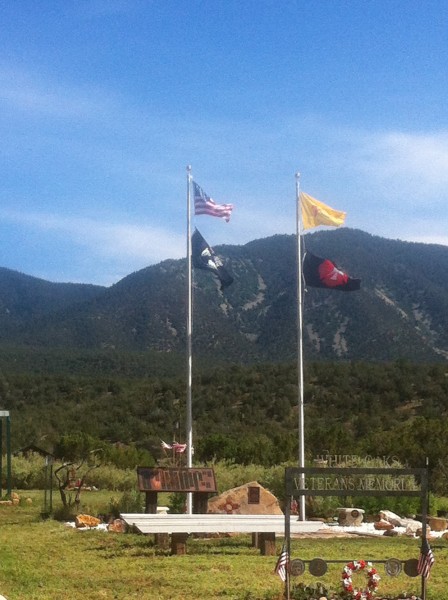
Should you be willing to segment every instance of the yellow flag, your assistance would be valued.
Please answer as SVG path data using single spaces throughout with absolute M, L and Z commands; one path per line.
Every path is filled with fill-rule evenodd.
M 339 227 L 343 224 L 346 216 L 345 212 L 336 210 L 303 192 L 300 192 L 300 199 L 302 214 L 303 229 L 308 229 L 322 225 Z

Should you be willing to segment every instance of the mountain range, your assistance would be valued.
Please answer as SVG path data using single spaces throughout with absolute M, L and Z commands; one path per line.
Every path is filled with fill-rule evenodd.
M 307 287 L 303 296 L 303 339 L 305 360 L 388 361 L 402 359 L 417 362 L 445 361 L 448 357 L 448 247 L 381 238 L 359 230 L 343 228 L 306 234 L 303 239 L 304 249 L 333 261 L 348 274 L 362 280 L 360 291 L 345 292 Z M 182 364 L 186 346 L 186 310 L 187 288 L 186 259 L 164 261 L 131 274 L 109 287 L 83 284 L 53 283 L 0 267 L 0 354 L 17 357 L 25 354 L 58 356 L 70 352 L 88 356 L 118 353 L 157 357 L 158 364 Z M 194 274 L 193 347 L 194 361 L 201 366 L 230 363 L 291 362 L 297 358 L 297 299 L 296 236 L 277 235 L 238 246 L 225 245 L 214 248 L 235 281 L 221 292 L 219 281 L 209 272 L 197 269 Z

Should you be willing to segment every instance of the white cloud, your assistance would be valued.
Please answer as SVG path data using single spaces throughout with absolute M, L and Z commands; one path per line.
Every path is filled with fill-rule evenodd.
M 76 245 L 88 247 L 91 254 L 103 257 L 108 257 L 112 260 L 128 258 L 137 261 L 142 261 L 146 264 L 152 264 L 168 258 L 179 258 L 186 255 L 186 243 L 184 238 L 167 229 L 154 227 L 147 225 L 138 225 L 122 223 L 108 223 L 99 220 L 46 214 L 30 213 L 26 214 L 0 211 L 0 219 L 41 231 L 51 231 L 68 236 Z
M 36 77 L 32 74 L 9 67 L 1 66 L 0 71 L 0 82 L 2 89 L 1 99 L 4 105 L 16 111 L 24 111 L 31 115 L 42 116 L 48 116 L 60 118 L 77 118 L 100 114 L 105 107 L 111 104 L 108 96 L 92 88 L 84 90 L 77 88 L 72 88 L 59 82 L 48 80 L 40 76 Z
M 360 157 L 360 164 L 370 175 L 392 180 L 400 179 L 406 185 L 407 181 L 419 181 L 421 185 L 430 186 L 432 190 L 439 190 L 448 184 L 448 133 L 443 131 L 430 134 L 393 132 L 369 135 L 364 137 Z
M 298 125 L 298 130 L 309 142 L 307 159 L 311 169 L 316 169 L 317 176 L 321 170 L 322 180 L 331 183 L 332 179 L 336 186 L 352 190 L 361 199 L 374 195 L 376 202 L 387 206 L 392 200 L 401 204 L 418 206 L 445 202 L 448 179 L 448 132 L 444 130 L 429 132 L 373 131 L 332 126 L 315 120 L 308 123 L 304 122 Z
M 48 173 L 42 195 L 31 183 L 25 201 L 41 207 L 43 200 L 52 206 L 46 190 L 59 186 L 59 160 L 68 173 L 75 172 L 92 187 L 81 202 L 72 201 L 74 183 L 70 180 L 56 204 L 45 213 L 29 213 L 28 225 L 63 233 L 80 246 L 91 248 L 92 255 L 108 256 L 115 261 L 127 257 L 152 263 L 185 255 L 185 235 L 170 232 L 170 227 L 181 229 L 179 215 L 183 212 L 184 170 L 187 161 L 193 161 L 194 176 L 218 202 L 230 201 L 236 203 L 231 228 L 222 228 L 220 223 L 208 223 L 204 235 L 211 244 L 239 244 L 270 235 L 295 232 L 294 172 L 297 168 L 303 171 L 303 188 L 337 208 L 348 210 L 348 224 L 382 235 L 399 230 L 408 239 L 444 239 L 439 207 L 446 202 L 445 192 L 448 181 L 448 132 L 370 131 L 338 127 L 315 117 L 300 116 L 294 119 L 278 116 L 269 121 L 170 116 L 134 104 L 126 95 L 108 94 L 100 89 L 65 86 L 61 82 L 0 69 L 0 84 L 4 84 L 4 101 L 18 113 L 22 111 L 46 121 L 42 127 L 30 129 L 30 140 L 9 140 L 9 145 L 19 156 L 24 146 L 35 149 L 32 158 L 43 163 L 38 173 Z M 108 209 L 108 220 L 65 217 L 61 201 L 73 213 L 77 206 L 92 206 L 92 210 Z M 110 216 L 129 208 L 161 226 L 113 222 Z M 430 207 L 435 223 L 418 224 L 419 211 L 423 206 Z M 55 129 L 53 117 L 67 120 L 61 129 Z M 101 185 L 95 186 L 95 180 L 107 183 L 107 195 Z
M 381 131 L 341 126 L 313 116 L 293 119 L 289 124 L 289 129 L 301 141 L 304 164 L 311 170 L 329 171 L 336 180 L 338 175 L 364 178 L 364 189 L 371 183 L 393 183 L 396 188 L 400 184 L 408 193 L 409 182 L 418 183 L 419 187 L 428 187 L 428 191 L 439 192 L 445 189 L 448 182 L 448 130 L 421 131 L 407 132 L 397 130 Z

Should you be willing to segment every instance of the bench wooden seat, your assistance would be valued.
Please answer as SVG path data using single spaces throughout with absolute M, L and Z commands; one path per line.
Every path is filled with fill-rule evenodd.
M 189 534 L 238 533 L 243 534 L 248 533 L 257 534 L 257 544 L 262 554 L 275 554 L 275 534 L 284 534 L 284 515 L 246 515 L 224 514 L 152 514 L 124 513 L 120 515 L 128 526 L 132 526 L 144 534 L 171 534 L 171 550 L 173 554 L 185 553 L 186 540 Z M 323 523 L 318 521 L 301 521 L 290 519 L 291 534 L 316 532 L 322 527 Z
M 190 515 L 180 514 L 156 514 L 122 513 L 121 518 L 129 525 L 133 525 L 143 533 L 244 533 L 272 531 L 279 534 L 284 533 L 284 515 L 251 515 L 229 514 L 194 514 Z M 291 533 L 310 533 L 318 531 L 324 523 L 318 521 L 301 521 L 290 519 Z

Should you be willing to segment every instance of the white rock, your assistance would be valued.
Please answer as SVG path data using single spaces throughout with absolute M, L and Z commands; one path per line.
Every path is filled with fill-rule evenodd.
M 405 534 L 408 536 L 412 536 L 416 535 L 418 530 L 422 528 L 422 523 L 418 521 L 408 521 L 406 524 L 406 530 Z
M 389 522 L 393 525 L 396 526 L 405 526 L 403 522 L 403 519 L 398 515 L 388 510 L 383 510 L 381 511 L 380 512 L 380 518 Z

